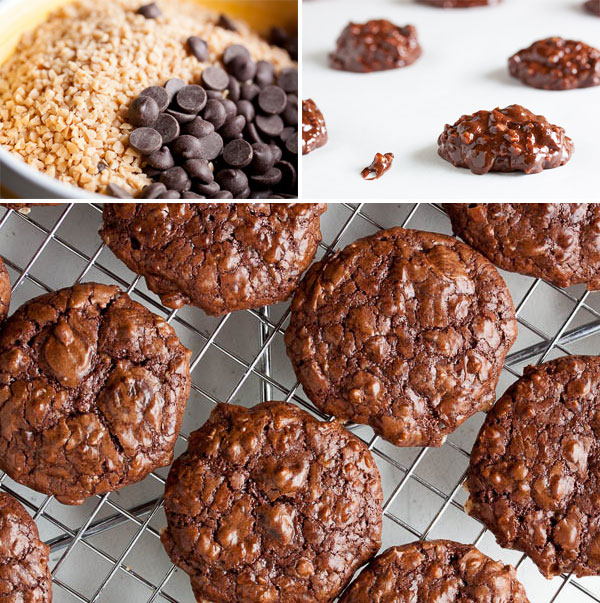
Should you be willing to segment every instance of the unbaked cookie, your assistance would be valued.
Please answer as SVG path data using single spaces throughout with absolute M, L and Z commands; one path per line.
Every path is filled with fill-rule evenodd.
M 359 240 L 312 267 L 302 282 L 293 300 L 290 323 L 285 335 L 287 351 L 304 391 L 318 408 L 343 420 L 369 424 L 384 439 L 401 446 L 440 446 L 446 436 L 472 415 L 491 406 L 497 381 L 506 353 L 516 338 L 517 328 L 512 300 L 504 281 L 490 262 L 468 246 L 448 236 L 413 230 L 393 228 Z
M 189 367 L 190 353 L 179 341 L 172 327 L 121 291 L 118 287 L 87 283 L 37 297 L 23 305 L 6 322 L 0 335 L 0 468 L 16 481 L 43 493 L 52 494 L 62 503 L 78 505 L 91 495 L 109 492 L 142 479 L 153 470 L 171 463 L 190 386 Z
M 566 572 L 582 576 L 600 574 L 600 356 L 573 356 L 560 358 L 535 367 L 528 367 L 523 375 L 500 399 L 489 413 L 473 448 L 466 485 L 470 495 L 466 508 L 470 515 L 482 521 L 495 535 L 500 546 L 525 551 L 547 578 Z
M 218 315 L 235 310 L 261 307 L 287 299 L 294 290 L 301 275 L 311 262 L 321 239 L 319 216 L 326 210 L 325 204 L 261 204 L 231 203 L 223 204 L 183 203 L 159 204 L 146 203 L 142 204 L 104 204 L 104 224 L 100 234 L 112 251 L 133 271 L 145 276 L 148 287 L 160 296 L 166 307 L 177 308 L 189 303 L 198 306 L 209 314 Z
M 529 603 L 524 588 L 517 579 L 515 568 L 493 560 L 474 547 L 447 540 L 423 541 L 389 548 L 371 562 L 360 574 L 341 598 L 339 603 L 415 603 L 419 602 L 468 603 Z
M 0 600 L 4 603 L 50 603 L 52 596 L 51 576 L 48 565 L 50 549 L 40 540 L 36 524 L 20 503 L 6 492 L 0 492 Z
M 454 233 L 459 236 L 502 269 L 530 276 L 542 278 L 563 288 L 584 282 L 590 290 L 600 289 L 600 204 L 592 203 L 573 204 L 563 203 L 511 203 L 461 204 L 449 203 L 444 206 L 451 220 Z
M 379 472 L 366 445 L 336 422 L 323 423 L 291 403 L 267 402 L 249 408 L 219 403 L 203 427 L 191 435 L 187 452 L 174 462 L 166 484 L 165 505 L 168 527 L 162 535 L 162 541 L 172 561 L 190 575 L 197 601 L 251 603 L 330 602 L 340 593 L 352 576 L 379 548 L 382 524 L 382 492 Z

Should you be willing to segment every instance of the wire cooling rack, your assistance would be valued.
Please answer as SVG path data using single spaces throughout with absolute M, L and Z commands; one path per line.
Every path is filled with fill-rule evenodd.
M 250 406 L 263 399 L 291 400 L 325 419 L 307 400 L 286 357 L 282 337 L 288 320 L 288 303 L 212 319 L 192 306 L 173 311 L 162 306 L 157 297 L 104 246 L 97 233 L 101 223 L 101 205 L 78 203 L 53 207 L 34 208 L 27 216 L 8 210 L 0 214 L 0 251 L 10 272 L 13 291 L 11 311 L 29 298 L 78 282 L 93 281 L 116 284 L 171 323 L 186 346 L 192 349 L 192 389 L 175 455 L 185 450 L 188 434 L 204 422 L 217 401 L 227 401 Z M 161 497 L 168 469 L 161 469 L 141 482 L 114 493 L 93 497 L 78 507 L 64 506 L 51 497 L 32 492 L 0 473 L 0 488 L 15 496 L 30 510 L 50 548 L 55 602 L 185 603 L 194 601 L 187 576 L 171 564 L 158 538 L 165 523 Z M 600 578 L 577 579 L 569 574 L 546 581 L 524 554 L 499 548 L 490 532 L 464 512 L 465 492 L 461 489 L 471 447 L 484 417 L 481 412 L 452 433 L 442 448 L 398 448 L 376 437 L 368 426 L 348 427 L 368 444 L 381 472 L 385 496 L 383 548 L 417 539 L 448 538 L 475 544 L 486 554 L 516 566 L 532 602 L 600 602 Z M 563 290 L 539 280 L 503 272 L 513 296 L 519 323 L 519 336 L 506 361 L 498 387 L 499 394 L 521 374 L 524 366 L 567 354 L 597 354 L 600 348 L 600 294 L 587 292 L 581 285 Z M 322 219 L 323 240 L 318 257 L 381 228 L 398 225 L 451 234 L 450 224 L 441 207 L 431 204 L 331 204 Z

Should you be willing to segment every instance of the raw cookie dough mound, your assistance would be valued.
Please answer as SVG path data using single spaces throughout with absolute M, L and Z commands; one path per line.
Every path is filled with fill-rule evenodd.
M 326 144 L 328 140 L 328 136 L 327 129 L 323 114 L 312 99 L 302 100 L 302 154 L 308 154 Z
M 11 286 L 8 272 L 1 257 L 0 258 L 0 324 L 7 316 L 9 311 L 11 296 Z
M 509 70 L 511 75 L 519 79 L 525 84 L 536 88 L 550 90 L 565 90 L 589 87 L 600 85 L 600 51 L 580 41 L 568 40 L 558 37 L 554 37 L 535 42 L 531 46 L 516 53 L 509 60 Z
M 203 427 L 191 435 L 187 452 L 174 462 L 166 484 L 165 504 L 168 526 L 162 535 L 162 541 L 172 561 L 190 575 L 197 601 L 251 603 L 304 603 L 333 601 L 354 574 L 379 549 L 382 523 L 382 493 L 379 472 L 366 445 L 336 422 L 324 424 L 291 403 L 267 402 L 249 408 L 219 403 Z
M 209 314 L 218 315 L 235 310 L 261 307 L 287 299 L 294 290 L 301 275 L 312 260 L 321 238 L 319 217 L 326 209 L 325 204 L 279 203 L 275 204 L 215 203 L 165 203 L 161 204 L 104 204 L 104 224 L 100 234 L 111 249 L 131 270 L 145 276 L 148 287 L 160 296 L 164 305 L 176 309 L 186 304 L 196 305 Z
M 465 8 L 496 5 L 502 1 L 500 0 L 417 0 L 418 2 L 441 8 Z
M 472 451 L 466 486 L 470 494 L 466 507 L 470 515 L 482 521 L 495 535 L 500 546 L 525 551 L 547 578 L 564 573 L 574 573 L 578 576 L 600 575 L 600 356 L 573 356 L 560 358 L 525 370 L 524 376 L 509 388 L 488 415 Z
M 456 167 L 468 168 L 475 174 L 484 174 L 490 172 L 510 172 L 521 171 L 527 174 L 532 174 L 564 165 L 569 161 L 574 149 L 572 140 L 567 136 L 563 128 L 549 123 L 544 116 L 536 115 L 520 105 L 511 105 L 503 109 L 496 108 L 492 111 L 480 111 L 470 115 L 464 115 L 453 125 L 446 124 L 443 132 L 438 139 L 438 154 Z
M 548 203 L 537 204 L 515 203 L 492 203 L 488 204 L 444 204 L 451 220 L 454 233 L 480 252 L 496 265 L 505 270 L 544 279 L 562 288 L 584 282 L 590 290 L 600 289 L 600 205 L 593 203 L 586 204 Z
M 64 504 L 80 504 L 91 495 L 109 492 L 142 479 L 152 471 L 171 462 L 190 386 L 189 371 L 190 352 L 183 347 L 171 326 L 123 293 L 118 287 L 87 283 L 40 296 L 26 303 L 7 320 L 0 336 L 0 468 L 16 481 L 43 493 L 52 494 Z
M 361 573 L 341 598 L 340 603 L 409 603 L 418 602 L 471 603 L 529 603 L 524 588 L 517 579 L 516 570 L 511 566 L 492 560 L 474 547 L 447 540 L 423 542 L 418 541 L 402 546 L 391 547 L 373 560 Z
M 445 436 L 478 411 L 487 409 L 494 402 L 494 391 L 505 355 L 516 338 L 517 327 L 510 293 L 494 266 L 476 251 L 448 236 L 399 228 L 393 228 L 359 240 L 312 267 L 302 282 L 293 300 L 290 323 L 285 335 L 287 352 L 305 392 L 318 408 L 343 420 L 369 424 L 384 439 L 401 446 L 441 446 Z
M 37 527 L 33 520 L 20 503 L 6 492 L 0 492 L 0 603 L 50 603 L 52 599 L 51 575 L 48 567 L 49 547 L 40 541 Z
M 597 16 L 600 16 L 600 0 L 587 0 L 584 5 L 587 10 L 591 13 Z

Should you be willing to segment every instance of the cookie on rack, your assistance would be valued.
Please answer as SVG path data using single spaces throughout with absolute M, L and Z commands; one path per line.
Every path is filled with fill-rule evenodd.
M 99 233 L 107 245 L 132 271 L 145 276 L 148 287 L 160 296 L 162 303 L 171 308 L 178 308 L 186 304 L 196 305 L 210 315 L 219 315 L 235 310 L 257 308 L 287 299 L 293 292 L 302 274 L 312 260 L 321 239 L 319 216 L 326 210 L 325 204 L 280 203 L 266 204 L 231 203 L 225 204 L 182 203 L 160 204 L 104 204 L 104 225 Z
M 422 602 L 442 601 L 447 602 L 507 603 L 529 603 L 524 588 L 517 579 L 516 570 L 511 566 L 495 561 L 482 553 L 476 547 L 447 540 L 419 541 L 389 548 L 372 560 L 341 597 L 340 603 Z
M 449 203 L 444 206 L 451 220 L 454 233 L 480 252 L 497 266 L 505 270 L 544 279 L 560 287 L 567 287 L 577 284 L 586 284 L 589 290 L 600 290 L 600 205 L 596 203 L 509 203 L 465 204 Z
M 578 576 L 600 575 L 600 356 L 569 356 L 527 368 L 523 376 L 506 391 L 487 416 L 472 451 L 466 486 L 469 492 L 469 498 L 465 507 L 469 514 L 483 522 L 495 535 L 500 546 L 524 551 L 547 578 L 564 573 L 573 573 Z
M 0 258 L 0 323 L 7 317 L 9 310 L 11 298 L 11 285 L 7 269 L 1 257 Z
M 20 503 L 6 492 L 0 492 L 0 601 L 6 602 L 41 603 L 50 603 L 52 599 L 52 584 L 50 571 L 48 565 L 50 549 L 40 540 L 36 524 Z
M 384 439 L 401 446 L 441 446 L 446 436 L 472 415 L 491 406 L 494 400 L 495 388 L 506 353 L 516 338 L 517 328 L 512 300 L 506 285 L 492 264 L 476 251 L 453 238 L 444 235 L 400 228 L 393 228 L 359 240 L 313 266 L 303 280 L 293 300 L 290 322 L 285 337 L 287 352 L 305 392 L 319 409 L 342 420 L 368 424 Z
M 168 526 L 160 537 L 172 561 L 190 575 L 193 590 L 198 601 L 254 603 L 268 601 L 272 603 L 332 601 L 343 589 L 355 571 L 376 553 L 380 545 L 382 522 L 382 491 L 379 473 L 368 447 L 336 422 L 321 422 L 291 403 L 266 402 L 250 408 L 219 403 L 204 426 L 190 435 L 188 451 L 173 463 L 166 485 L 165 508 Z
M 0 468 L 16 481 L 46 494 L 52 494 L 64 504 L 80 504 L 89 496 L 109 492 L 142 479 L 157 468 L 170 464 L 190 388 L 189 365 L 190 352 L 180 342 L 171 326 L 114 286 L 87 283 L 44 295 L 26 302 L 5 323 L 0 336 Z

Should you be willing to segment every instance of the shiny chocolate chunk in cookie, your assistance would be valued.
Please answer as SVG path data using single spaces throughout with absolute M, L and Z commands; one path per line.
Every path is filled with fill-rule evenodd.
M 302 100 L 302 154 L 305 155 L 320 147 L 324 146 L 328 142 L 328 137 L 326 125 L 323 115 L 315 103 L 312 99 Z

